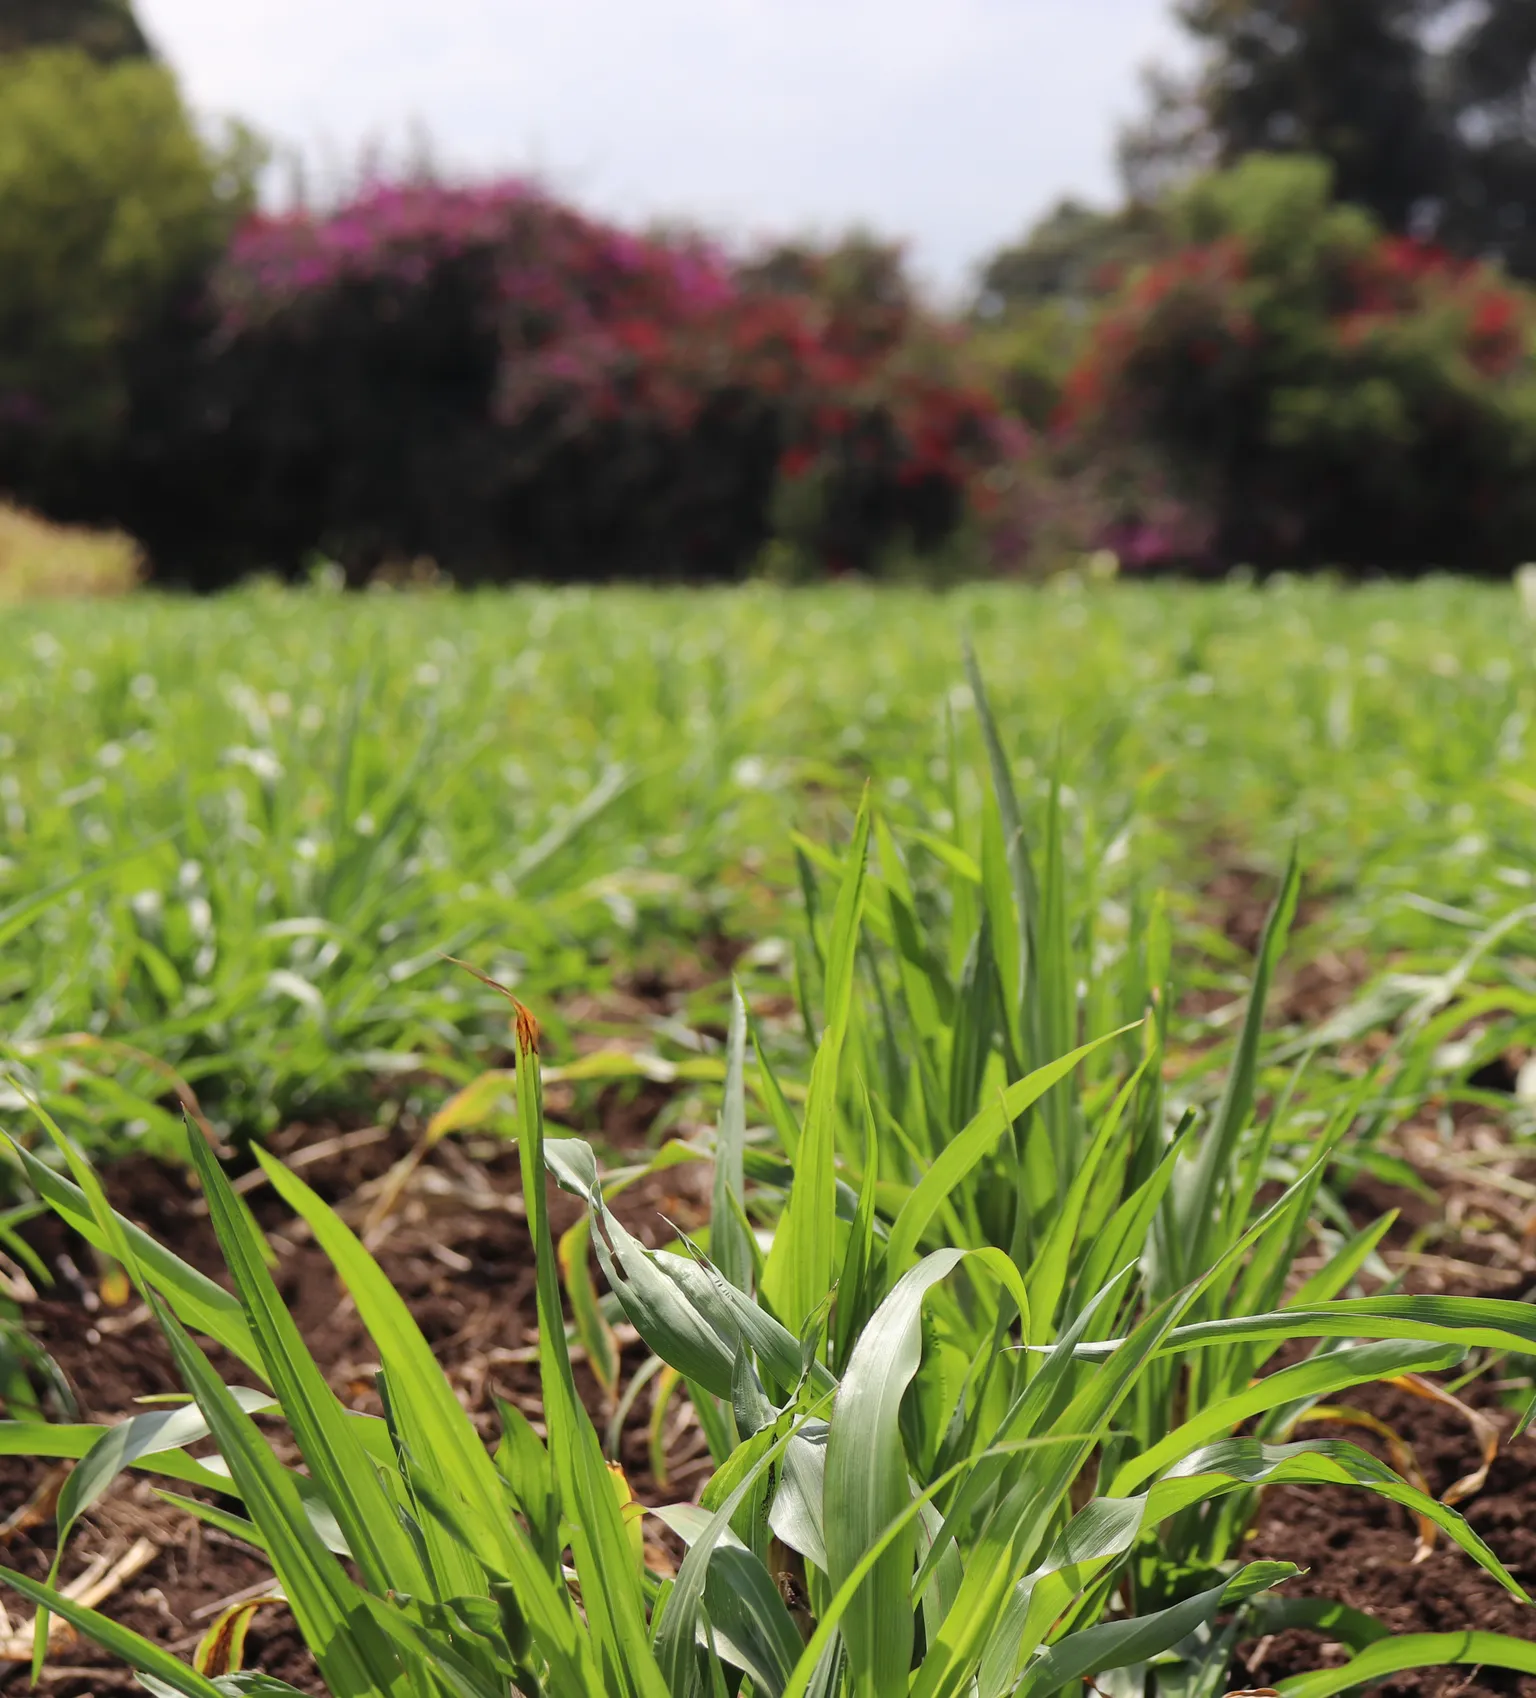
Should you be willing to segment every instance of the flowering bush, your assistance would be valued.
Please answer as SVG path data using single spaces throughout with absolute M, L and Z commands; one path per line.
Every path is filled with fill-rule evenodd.
M 304 213 L 254 219 L 239 232 L 213 282 L 203 367 L 177 422 L 174 480 L 141 523 L 160 569 L 209 584 L 261 563 L 293 571 L 320 548 L 360 575 L 388 560 L 430 555 L 457 576 L 658 574 L 731 575 L 747 569 L 779 519 L 798 549 L 824 567 L 869 567 L 898 539 L 936 544 L 963 516 L 969 485 L 995 452 L 993 402 L 958 378 L 957 353 L 887 277 L 887 299 L 874 300 L 845 249 L 738 266 L 700 240 L 636 236 L 586 218 L 524 182 L 468 189 L 426 184 L 377 187 L 328 217 Z
M 1422 243 L 1382 237 L 1364 214 L 1330 203 L 1327 169 L 1315 161 L 1259 158 L 1198 186 L 1176 211 L 1187 242 L 1175 253 L 1134 273 L 1109 303 L 1064 385 L 1055 428 L 1081 461 L 1156 464 L 1179 495 L 1210 516 L 1211 561 L 1422 569 L 1508 569 L 1536 550 L 1536 367 L 1532 364 L 1533 298 L 1486 266 L 1458 261 Z M 1141 564 L 1174 563 L 1143 552 Z

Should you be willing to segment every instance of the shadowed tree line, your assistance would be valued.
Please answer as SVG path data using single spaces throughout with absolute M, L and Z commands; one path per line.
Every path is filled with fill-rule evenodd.
M 1153 198 L 1168 180 L 1213 165 L 1229 165 L 1254 152 L 1315 154 L 1330 162 L 1339 198 L 1367 208 L 1389 231 L 1432 239 L 1467 257 L 1498 257 L 1516 275 L 1536 278 L 1536 4 L 1523 0 L 1181 0 L 1176 13 L 1202 52 L 1192 76 L 1153 75 L 1151 113 L 1122 139 L 1122 162 L 1133 198 Z
M 0 0 L 0 53 L 14 53 L 40 47 L 74 46 L 105 62 L 149 55 L 151 48 L 126 0 Z

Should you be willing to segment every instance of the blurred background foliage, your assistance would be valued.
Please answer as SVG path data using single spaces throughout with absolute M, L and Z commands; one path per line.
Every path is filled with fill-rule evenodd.
M 1535 13 L 1517 0 L 1183 0 L 1176 10 L 1198 53 L 1188 74 L 1150 73 L 1144 114 L 1122 137 L 1124 204 L 1100 209 L 1067 200 L 978 267 L 973 299 L 940 309 L 916 290 L 898 247 L 871 233 L 732 253 L 691 232 L 622 230 L 523 182 L 459 184 L 419 170 L 372 174 L 333 204 L 260 205 L 262 142 L 237 125 L 215 135 L 193 118 L 124 2 L 24 0 L 0 20 L 0 495 L 58 521 L 104 525 L 135 537 L 154 580 L 214 589 L 256 570 L 299 578 L 319 555 L 340 562 L 350 582 L 419 568 L 461 580 L 814 578 L 843 571 L 939 577 L 1048 569 L 1096 550 L 1129 571 L 1318 568 L 1503 572 L 1536 555 L 1536 295 Z
M 105 63 L 125 58 L 148 58 L 151 48 L 127 0 L 9 0 L 0 22 L 0 52 L 15 53 L 46 46 L 73 46 Z

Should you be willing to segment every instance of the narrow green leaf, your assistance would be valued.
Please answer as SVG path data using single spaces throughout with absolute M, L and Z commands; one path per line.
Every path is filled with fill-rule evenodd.
M 1106 1621 L 1067 1636 L 1031 1665 L 1017 1689 L 1018 1698 L 1043 1698 L 1076 1680 L 1149 1660 L 1172 1647 L 1223 1609 L 1253 1595 L 1258 1590 L 1301 1572 L 1293 1564 L 1250 1564 L 1231 1579 L 1167 1609 L 1121 1621 Z
M 585 1611 L 607 1686 L 616 1694 L 632 1694 L 634 1698 L 667 1698 L 665 1685 L 651 1651 L 640 1573 L 598 1436 L 577 1394 L 566 1342 L 555 1251 L 546 1195 L 544 1127 L 540 1065 L 535 1043 L 525 1036 L 522 1009 L 518 1012 L 517 1100 L 520 1166 L 535 1256 L 540 1363 L 550 1458 L 564 1510 L 571 1523 L 571 1543 Z
M 68 1598 L 62 1592 L 9 1569 L 0 1566 L 0 1581 L 33 1602 L 40 1609 L 57 1615 L 86 1637 L 137 1671 L 159 1680 L 168 1689 L 187 1698 L 227 1698 L 215 1685 L 160 1646 L 107 1617 Z
M 1019 944 L 1018 954 L 1026 992 L 1033 973 L 1034 938 L 1039 906 L 1039 897 L 1030 852 L 1010 768 L 972 645 L 967 638 L 963 651 L 963 660 L 980 725 L 1014 885 Z
M 869 1313 L 870 1287 L 878 1254 L 874 1230 L 876 1196 L 879 1184 L 879 1136 L 868 1092 L 860 1080 L 865 1126 L 864 1171 L 841 1273 L 838 1279 L 833 1341 L 833 1365 L 840 1369 L 845 1363 Z
M 116 1224 L 146 1278 L 160 1292 L 186 1326 L 215 1340 L 260 1377 L 266 1379 L 266 1369 L 237 1297 L 206 1277 L 121 1216 L 114 1216 Z M 72 1229 L 101 1252 L 113 1255 L 114 1236 L 99 1224 L 86 1193 L 1 1133 L 0 1138 L 22 1164 L 32 1187 Z
M 1279 895 L 1269 916 L 1259 950 L 1244 1023 L 1215 1119 L 1200 1149 L 1187 1209 L 1181 1210 L 1184 1245 L 1197 1261 L 1185 1265 L 1192 1273 L 1204 1257 L 1220 1183 L 1230 1167 L 1238 1140 L 1250 1119 L 1257 1079 L 1258 1058 L 1270 985 L 1286 943 L 1299 898 L 1301 879 L 1299 860 L 1294 848 Z
M 364 1445 L 357 1425 L 343 1409 L 311 1355 L 267 1267 L 265 1245 L 207 1145 L 194 1140 L 193 1157 L 218 1240 L 262 1357 L 270 1366 L 275 1390 L 313 1482 L 337 1520 L 346 1544 L 370 1589 L 381 1596 L 394 1592 L 427 1596 L 431 1584 L 398 1520 L 398 1502 L 385 1487 Z
M 1256 1415 L 1293 1401 L 1325 1397 L 1345 1388 L 1405 1374 L 1439 1371 L 1461 1360 L 1465 1352 L 1456 1346 L 1405 1341 L 1384 1341 L 1346 1347 L 1310 1358 L 1266 1377 L 1244 1391 L 1224 1399 L 1199 1412 L 1152 1447 L 1124 1464 L 1109 1487 L 1110 1496 L 1121 1497 L 1184 1457 Z
M 502 1511 L 504 1500 L 496 1469 L 403 1300 L 349 1228 L 301 1179 L 260 1149 L 257 1156 L 277 1192 L 307 1222 L 344 1281 L 388 1371 L 390 1393 L 410 1447 L 413 1466 L 438 1489 L 441 1499 L 463 1508 L 459 1526 L 479 1542 L 486 1565 L 510 1577 L 546 1656 L 573 1691 L 603 1691 L 603 1680 L 563 1588 L 555 1584 L 519 1523 Z
M 1529 1603 L 1527 1594 L 1495 1554 L 1459 1513 L 1411 1486 L 1377 1458 L 1354 1445 L 1337 1441 L 1311 1441 L 1296 1444 L 1268 1445 L 1254 1439 L 1228 1439 L 1208 1446 L 1177 1462 L 1150 1491 L 1149 1519 L 1159 1521 L 1187 1506 L 1240 1488 L 1285 1483 L 1355 1485 L 1410 1509 L 1414 1515 L 1434 1524 L 1518 1599 Z
M 1124 1033 L 1118 1032 L 1103 1036 L 1038 1069 L 1001 1092 L 996 1102 L 983 1107 L 972 1122 L 951 1141 L 925 1174 L 901 1210 L 891 1230 L 887 1248 L 887 1265 L 894 1271 L 900 1269 L 916 1250 L 922 1234 L 940 1203 L 991 1150 L 1011 1124 L 1090 1053 Z
M 249 1514 L 262 1533 L 273 1568 L 308 1644 L 336 1698 L 376 1698 L 381 1692 L 409 1698 L 410 1677 L 361 1608 L 362 1595 L 314 1531 L 296 1487 L 253 1422 L 226 1389 L 206 1359 L 159 1298 L 152 1299 L 182 1378 L 197 1400 Z
M 759 1558 L 726 1527 L 718 1536 L 708 1566 L 703 1601 L 709 1631 L 722 1658 L 751 1676 L 754 1690 L 769 1698 L 778 1698 L 802 1650 L 802 1639 L 769 1573 Z M 711 1513 L 693 1504 L 676 1504 L 652 1512 L 690 1547 L 709 1530 Z
M 1420 1668 L 1471 1665 L 1536 1674 L 1536 1642 L 1490 1632 L 1468 1631 L 1457 1633 L 1425 1633 L 1383 1638 L 1342 1666 L 1288 1678 L 1279 1684 L 1280 1698 L 1333 1698 L 1334 1694 L 1370 1685 L 1397 1673 Z
M 179 1452 L 208 1435 L 209 1426 L 196 1404 L 138 1415 L 104 1429 L 69 1475 L 59 1493 L 55 1517 L 58 1530 L 58 1547 L 61 1551 L 77 1519 L 107 1491 L 120 1473 L 135 1464 L 159 1460 L 166 1451 Z M 229 1394 L 247 1414 L 270 1411 L 278 1406 L 270 1394 L 232 1386 Z
M 720 1120 L 716 1138 L 711 1219 L 710 1259 L 723 1277 L 742 1292 L 750 1291 L 754 1268 L 752 1248 L 739 1214 L 744 1202 L 744 1155 L 746 1124 L 744 1073 L 748 1013 L 739 986 L 733 982 L 727 1044 L 727 1069 Z
M 826 964 L 825 1029 L 813 1064 L 802 1135 L 795 1156 L 795 1181 L 769 1253 L 763 1275 L 763 1292 L 778 1316 L 792 1332 L 798 1332 L 831 1288 L 835 1265 L 835 1223 L 836 1201 L 835 1138 L 842 1055 L 850 1021 L 855 960 L 863 911 L 870 818 L 867 794 L 860 807 L 847 867 L 834 912 Z
M 912 1497 L 899 1423 L 901 1401 L 918 1370 L 921 1348 L 920 1313 L 925 1294 L 964 1258 L 961 1250 L 935 1252 L 903 1276 L 870 1321 L 855 1346 L 834 1403 L 827 1446 L 824 1509 L 828 1576 L 834 1588 L 840 1586 L 886 1527 L 900 1514 Z M 848 1608 L 842 1625 L 856 1698 L 882 1698 L 904 1684 L 912 1655 L 914 1624 L 910 1596 L 915 1555 L 915 1527 L 909 1527 L 881 1557 Z

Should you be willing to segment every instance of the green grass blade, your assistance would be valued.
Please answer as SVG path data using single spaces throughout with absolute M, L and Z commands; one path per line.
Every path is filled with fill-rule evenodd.
M 1458 1347 L 1409 1341 L 1384 1341 L 1351 1346 L 1310 1358 L 1267 1376 L 1254 1385 L 1199 1412 L 1152 1447 L 1124 1464 L 1109 1487 L 1110 1496 L 1122 1497 L 1195 1450 L 1229 1432 L 1243 1421 L 1293 1401 L 1318 1399 L 1353 1386 L 1410 1373 L 1434 1372 L 1454 1365 L 1465 1354 Z
M 238 1299 L 178 1257 L 122 1216 L 115 1216 L 118 1229 L 148 1281 L 160 1292 L 186 1326 L 215 1340 L 265 1380 L 267 1371 Z M 47 1166 L 28 1151 L 0 1135 L 22 1164 L 32 1187 L 67 1224 L 100 1251 L 113 1256 L 115 1237 L 99 1223 L 87 1192 Z
M 1032 860 L 1008 761 L 972 645 L 966 640 L 963 652 L 964 664 L 982 734 L 1014 888 L 1019 945 L 1017 957 L 1020 962 L 1025 995 L 1034 972 L 1033 953 L 1039 901 Z
M 1122 1088 L 1088 1146 L 1027 1275 L 1032 1318 L 1045 1338 L 1053 1331 L 1057 1305 L 1065 1288 L 1083 1211 L 1102 1160 L 1119 1132 L 1123 1114 L 1140 1086 L 1148 1064 L 1145 1058 Z
M 96 1444 L 115 1430 L 112 1425 L 48 1423 L 0 1421 L 0 1455 L 81 1460 Z M 150 1451 L 130 1459 L 129 1467 L 222 1492 L 230 1490 L 228 1477 L 175 1449 Z
M 297 1488 L 251 1419 L 241 1408 L 163 1302 L 153 1298 L 180 1375 L 198 1402 L 248 1513 L 261 1532 L 275 1572 L 307 1642 L 336 1698 L 377 1698 L 381 1692 L 407 1698 L 412 1688 L 407 1671 L 361 1607 L 362 1595 L 314 1531 Z
M 1536 1355 L 1536 1308 L 1512 1300 L 1417 1295 L 1338 1299 L 1326 1306 L 1289 1308 L 1256 1316 L 1221 1317 L 1174 1327 L 1160 1347 L 1165 1354 L 1223 1344 L 1287 1338 L 1357 1337 L 1368 1332 L 1379 1338 L 1430 1341 L 1470 1348 L 1477 1346 Z M 1114 1340 L 1076 1345 L 1078 1360 L 1102 1360 L 1112 1355 L 1122 1341 Z
M 76 1520 L 109 1489 L 121 1471 L 169 1451 L 179 1452 L 208 1435 L 209 1426 L 196 1404 L 142 1414 L 106 1428 L 69 1474 L 59 1493 L 55 1516 L 58 1533 L 57 1549 L 60 1555 Z M 229 1387 L 230 1396 L 248 1413 L 268 1412 L 278 1406 L 270 1394 Z
M 758 1068 L 758 1087 L 771 1122 L 787 1157 L 792 1163 L 796 1158 L 802 1133 L 801 1125 L 789 1103 L 766 1053 L 765 1046 L 756 1024 L 749 1016 L 749 1025 Z
M 928 1170 L 902 1208 L 892 1228 L 887 1249 L 887 1265 L 895 1272 L 910 1258 L 939 1205 L 996 1144 L 1009 1127 L 1086 1056 L 1123 1033 L 1112 1033 L 1096 1039 L 1041 1067 L 1001 1092 L 996 1102 L 982 1108 L 973 1121 L 953 1139 Z
M 865 1124 L 864 1166 L 855 1215 L 850 1227 L 846 1253 L 838 1282 L 833 1334 L 833 1367 L 840 1372 L 867 1320 L 872 1300 L 873 1285 L 880 1256 L 874 1228 L 880 1153 L 878 1131 L 869 1095 L 860 1082 Z
M 835 1269 L 836 1123 L 842 1056 L 851 1016 L 854 969 L 863 908 L 870 818 L 867 794 L 860 807 L 847 867 L 834 912 L 827 955 L 824 1033 L 813 1064 L 802 1135 L 795 1156 L 795 1181 L 762 1275 L 764 1294 L 785 1326 L 797 1334 L 830 1290 Z
M 1066 872 L 1059 771 L 1052 776 L 1044 837 L 1045 858 L 1041 876 L 1031 1002 L 1035 1015 L 1037 1058 L 1063 1054 L 1078 1032 L 1077 981 L 1070 944 Z M 1073 1145 L 1073 1101 L 1065 1085 L 1048 1093 L 1039 1110 L 1049 1128 L 1057 1170 L 1064 1177 L 1075 1169 L 1078 1154 Z
M 612 1330 L 602 1312 L 591 1268 L 591 1216 L 584 1214 L 558 1239 L 556 1253 L 577 1339 L 586 1353 L 589 1366 L 606 1396 L 611 1398 L 616 1390 L 619 1372 L 619 1354 Z
M 1019 1698 L 1042 1698 L 1078 1680 L 1152 1659 L 1179 1642 L 1218 1613 L 1299 1572 L 1293 1564 L 1256 1562 L 1239 1571 L 1231 1580 L 1208 1589 L 1167 1609 L 1121 1621 L 1103 1622 L 1068 1636 L 1033 1663 L 1016 1689 Z
M 213 1226 L 263 1359 L 270 1364 L 274 1388 L 314 1483 L 335 1516 L 350 1551 L 371 1591 L 382 1597 L 393 1591 L 425 1597 L 431 1585 L 399 1520 L 397 1500 L 384 1485 L 352 1419 L 345 1412 L 314 1361 L 268 1270 L 264 1244 L 207 1144 L 194 1139 L 193 1156 Z
M 349 1228 L 303 1181 L 264 1152 L 256 1152 L 276 1191 L 310 1226 L 352 1296 L 388 1372 L 390 1392 L 411 1449 L 413 1464 L 435 1486 L 443 1500 L 463 1507 L 463 1526 L 481 1542 L 485 1564 L 510 1577 L 546 1656 L 576 1690 L 604 1691 L 603 1681 L 563 1588 L 556 1587 L 520 1524 L 503 1512 L 503 1494 L 495 1467 L 402 1299 Z
M 754 1267 L 751 1245 L 740 1217 L 745 1185 L 743 1166 L 746 1128 L 745 1087 L 745 1056 L 748 1012 L 739 987 L 733 981 L 727 1044 L 727 1073 L 716 1140 L 711 1219 L 710 1257 L 722 1276 L 743 1293 L 751 1289 Z
M 731 1520 L 759 1483 L 784 1455 L 797 1435 L 799 1423 L 786 1419 L 776 1436 L 767 1430 L 741 1448 L 754 1459 L 740 1474 L 733 1488 L 703 1522 L 690 1521 L 692 1532 L 689 1548 L 654 1628 L 655 1655 L 667 1698 L 694 1698 L 700 1691 L 695 1647 L 700 1631 L 713 1557 L 719 1542 L 729 1536 Z
M 517 1100 L 520 1169 L 536 1261 L 536 1299 L 541 1376 L 550 1457 L 564 1509 L 572 1524 L 571 1541 L 585 1611 L 608 1691 L 640 1698 L 668 1698 L 652 1651 L 639 1570 L 598 1435 L 578 1397 L 567 1346 L 554 1242 L 548 1214 L 540 1057 L 518 1008 Z
M 41 1610 L 55 1614 L 89 1639 L 137 1671 L 160 1681 L 166 1688 L 187 1698 L 227 1698 L 213 1682 L 179 1661 L 166 1650 L 96 1611 L 73 1601 L 58 1590 L 0 1566 L 0 1581 L 33 1602 Z
M 1311 1441 L 1273 1446 L 1254 1439 L 1228 1439 L 1206 1447 L 1176 1463 L 1149 1493 L 1148 1521 L 1159 1521 L 1185 1507 L 1234 1490 L 1285 1483 L 1353 1485 L 1405 1506 L 1416 1516 L 1435 1525 L 1519 1600 L 1530 1603 L 1530 1598 L 1493 1551 L 1458 1512 L 1409 1485 L 1386 1464 L 1353 1444 L 1337 1441 Z
M 1214 1121 L 1202 1144 L 1187 1210 L 1181 1210 L 1183 1241 L 1194 1260 L 1185 1266 L 1192 1273 L 1205 1259 L 1218 1188 L 1231 1167 L 1237 1143 L 1251 1116 L 1257 1080 L 1258 1057 L 1271 982 L 1286 942 L 1299 898 L 1301 878 L 1298 856 L 1293 851 L 1280 892 L 1267 921 L 1257 960 L 1242 1030 Z
M 1500 1633 L 1469 1631 L 1457 1633 L 1425 1633 L 1383 1638 L 1342 1666 L 1283 1679 L 1278 1688 L 1281 1698 L 1332 1698 L 1335 1694 L 1374 1684 L 1394 1674 L 1421 1668 L 1470 1665 L 1536 1674 L 1536 1643 Z
M 920 1308 L 928 1290 L 959 1264 L 964 1252 L 948 1250 L 933 1254 L 903 1276 L 872 1318 L 855 1346 L 834 1404 L 827 1447 L 824 1510 L 828 1576 L 833 1587 L 841 1586 L 880 1534 L 910 1502 L 911 1494 L 899 1423 L 901 1401 L 918 1370 L 921 1350 Z M 914 1627 L 910 1596 L 916 1536 L 914 1525 L 885 1552 L 848 1607 L 843 1623 L 855 1698 L 881 1698 L 904 1684 L 911 1661 Z
M 802 1648 L 802 1638 L 763 1562 L 726 1527 L 719 1532 L 709 1559 L 702 1605 L 721 1657 L 750 1676 L 754 1693 L 761 1692 L 765 1698 L 778 1698 L 791 1675 Z M 710 1512 L 692 1504 L 677 1504 L 652 1512 L 691 1548 L 699 1538 L 707 1536 L 712 1518 Z

